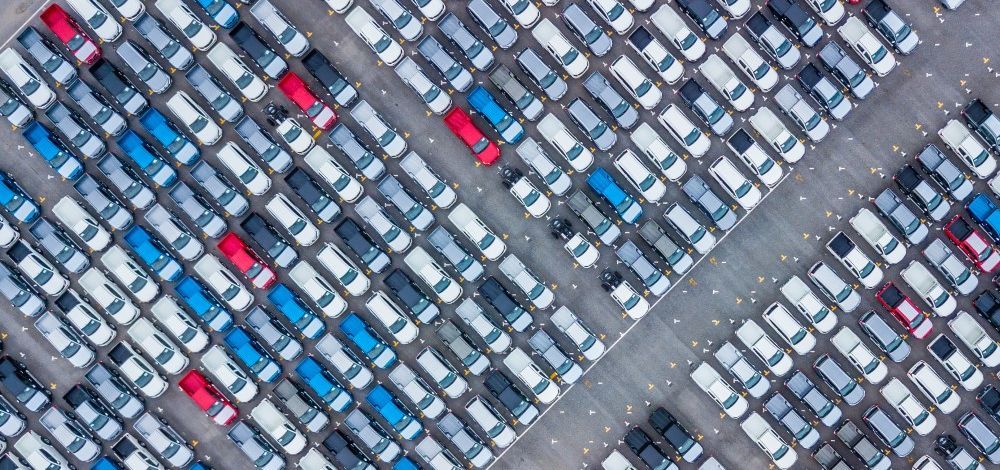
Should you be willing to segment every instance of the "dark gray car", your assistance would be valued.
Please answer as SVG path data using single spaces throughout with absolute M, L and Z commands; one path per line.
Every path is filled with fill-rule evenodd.
M 864 421 L 879 439 L 899 457 L 905 457 L 911 453 L 915 446 L 914 442 L 901 427 L 896 424 L 879 406 L 875 405 L 867 410 L 863 417 Z M 995 434 L 993 437 L 997 449 L 1000 449 L 1000 441 L 996 440 Z
M 568 85 L 559 75 L 555 70 L 548 66 L 537 52 L 530 48 L 524 48 L 515 58 L 517 63 L 520 67 L 539 88 L 551 99 L 556 101 L 563 97 L 568 90 Z
M 366 178 L 376 181 L 385 173 L 385 166 L 381 160 L 377 158 L 375 154 L 368 149 L 344 123 L 339 123 L 330 131 L 329 138 L 332 143 L 343 153 Z
M 875 445 L 852 421 L 847 421 L 835 431 L 835 435 L 871 470 L 889 470 L 891 467 L 890 459 L 885 456 Z
M 132 71 L 153 93 L 163 93 L 169 88 L 172 82 L 170 75 L 157 64 L 141 47 L 130 41 L 126 40 L 115 48 L 117 54 L 122 60 L 128 69 Z
M 632 271 L 641 279 L 644 286 L 652 295 L 659 296 L 664 294 L 671 284 L 666 275 L 654 266 L 651 261 L 647 258 L 633 241 L 628 240 L 616 250 L 617 257 Z
M 466 5 L 469 13 L 473 19 L 497 44 L 502 49 L 509 49 L 517 39 L 517 31 L 508 23 L 490 6 L 483 0 L 471 0 Z
M 819 441 L 819 434 L 799 412 L 794 409 L 790 402 L 779 393 L 775 393 L 764 403 L 764 407 L 804 448 L 809 449 L 813 448 Z
M 146 209 L 156 201 L 155 194 L 142 180 L 131 167 L 125 165 L 115 154 L 108 152 L 97 164 L 98 168 L 125 199 L 136 209 Z
M 475 37 L 461 21 L 454 14 L 449 12 L 442 19 L 438 21 L 438 27 L 449 40 L 462 51 L 465 56 L 472 62 L 473 66 L 480 70 L 488 70 L 494 62 L 494 54 L 480 40 Z
M 825 426 L 833 426 L 842 418 L 842 411 L 801 371 L 796 371 L 790 378 L 785 381 L 785 386 L 793 395 L 804 403 L 820 420 Z
M 220 173 L 203 159 L 190 169 L 190 174 L 193 178 L 225 212 L 227 216 L 242 216 L 249 208 L 249 204 L 246 198 Z
M 66 88 L 67 93 L 93 122 L 102 130 L 112 136 L 120 136 L 127 128 L 127 121 L 108 103 L 104 97 L 97 93 L 84 81 L 79 80 Z
M 38 242 L 42 250 L 69 272 L 74 273 L 79 273 L 90 266 L 90 260 L 81 248 L 61 229 L 44 218 L 38 218 L 28 229 Z
M 473 78 L 470 72 L 463 67 L 443 46 L 437 39 L 432 36 L 427 36 L 420 41 L 417 46 L 417 50 L 427 61 L 431 63 L 438 72 L 447 79 L 453 88 L 460 92 L 464 92 L 468 90 L 474 82 Z
M 98 213 L 100 217 L 112 227 L 119 230 L 123 230 L 131 226 L 133 219 L 131 214 L 117 198 L 106 190 L 103 185 L 94 180 L 90 175 L 84 174 L 74 185 L 74 187 L 87 203 Z
M 63 104 L 56 102 L 44 114 L 66 140 L 69 148 L 75 149 L 86 158 L 95 158 L 103 154 L 107 148 L 104 141 L 78 118 L 76 114 Z M 49 138 L 58 142 L 63 142 L 54 135 L 50 135 Z
M 234 98 L 203 66 L 195 64 L 185 75 L 185 77 L 199 95 L 207 101 L 212 109 L 228 122 L 236 122 L 244 115 L 244 111 L 239 101 Z
M 51 41 L 41 35 L 35 28 L 28 26 L 17 37 L 18 42 L 40 66 L 43 71 L 48 74 L 59 84 L 64 86 L 76 81 L 79 77 L 76 69 L 59 51 Z
M 599 57 L 604 55 L 610 51 L 613 43 L 611 39 L 600 26 L 599 26 L 575 3 L 571 3 L 563 10 L 562 19 L 573 34 L 587 46 L 593 54 Z
M 153 50 L 157 51 L 171 66 L 181 70 L 186 70 L 195 63 L 194 57 L 190 50 L 177 41 L 159 22 L 147 13 L 145 13 L 136 20 L 133 25 L 142 37 L 151 45 Z
M 814 362 L 813 367 L 815 371 L 849 406 L 853 406 L 861 401 L 865 394 L 864 390 L 853 377 L 828 354 L 824 354 Z
M 592 230 L 594 231 L 602 242 L 609 245 L 615 241 L 621 234 L 621 229 L 596 207 L 593 202 L 582 190 L 578 190 L 571 195 L 567 203 L 568 207 Z
M 940 187 L 947 191 L 955 200 L 961 201 L 967 198 L 973 191 L 973 184 L 957 166 L 947 158 L 945 154 L 934 144 L 927 144 L 917 156 L 916 159 L 920 165 Z
M 715 224 L 720 230 L 729 230 L 734 226 L 738 218 L 733 210 L 718 197 L 707 183 L 698 175 L 692 175 L 682 186 L 683 191 Z
M 875 344 L 884 353 L 895 362 L 900 362 L 910 354 L 911 349 L 907 342 L 880 317 L 872 310 L 860 316 L 859 321 L 862 330 Z
M 243 421 L 239 421 L 227 432 L 230 439 L 257 468 L 267 470 L 276 470 L 284 468 L 285 464 L 282 457 L 275 450 L 263 437 L 260 432 Z
M 127 419 L 134 418 L 145 410 L 143 403 L 118 375 L 100 362 L 88 370 L 84 376 L 87 382 L 94 388 L 98 395 L 120 415 Z
M 533 95 L 513 74 L 505 65 L 499 65 L 490 75 L 490 79 L 528 120 L 533 121 L 538 119 L 543 111 L 542 102 Z
M 202 232 L 208 237 L 215 238 L 221 236 L 226 229 L 226 223 L 222 217 L 184 182 L 179 182 L 168 194 L 170 197 Z
M 830 41 L 818 54 L 821 62 L 828 71 L 844 86 L 851 90 L 852 95 L 859 99 L 864 99 L 874 88 L 874 82 L 860 66 L 834 41 Z
M 974 413 L 970 412 L 964 415 L 959 419 L 957 424 L 959 429 L 980 452 L 984 454 L 989 461 L 994 464 L 1000 464 L 1000 439 L 994 431 L 987 426 L 985 422 Z
M 582 99 L 578 98 L 569 103 L 567 110 L 571 119 L 581 131 L 585 133 L 594 143 L 598 149 L 605 151 L 613 147 L 617 140 L 617 136 L 607 123 L 602 120 Z
M 278 173 L 283 173 L 289 170 L 293 166 L 294 162 L 288 152 L 274 142 L 253 119 L 248 116 L 244 116 L 236 125 L 236 133 L 256 152 L 258 156 L 266 162 L 271 169 Z
M 465 280 L 471 281 L 475 281 L 483 274 L 484 270 L 481 263 L 458 243 L 445 227 L 439 225 L 427 236 L 427 240 L 438 252 L 442 254 L 445 258 Z
M 619 125 L 624 128 L 628 129 L 636 125 L 638 121 L 638 112 L 618 91 L 614 89 L 609 81 L 599 72 L 595 71 L 590 74 L 585 80 L 584 85 L 587 90 L 607 112 L 609 112 Z
M 413 225 L 418 230 L 422 231 L 427 229 L 434 221 L 434 216 L 428 209 L 410 194 L 394 176 L 388 175 L 379 182 L 378 187 L 378 191 L 396 207 L 401 212 L 405 219 Z
M 884 217 L 888 218 L 895 228 L 901 232 L 911 244 L 918 244 L 925 239 L 929 231 L 926 225 L 921 222 L 919 218 L 915 215 L 891 189 L 886 189 L 877 196 L 874 202 L 877 209 Z
M 640 236 L 662 256 L 676 273 L 681 274 L 687 272 L 693 264 L 693 258 L 675 241 L 660 227 L 658 223 L 652 220 L 647 220 L 640 228 L 639 232 Z

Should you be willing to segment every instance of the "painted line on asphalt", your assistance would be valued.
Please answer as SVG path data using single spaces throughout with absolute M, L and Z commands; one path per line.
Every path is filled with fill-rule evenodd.
M 47 0 L 33 12 L 13 33 L 10 37 L 1 44 L 0 43 L 0 48 L 6 48 L 9 43 L 34 19 L 37 17 L 41 10 L 50 4 L 54 0 Z
M 585 377 L 587 373 L 609 355 L 613 348 L 621 342 L 641 321 L 649 316 L 659 303 L 665 299 L 684 279 L 694 271 L 703 260 L 710 258 L 711 253 L 715 251 L 729 235 L 733 233 L 752 213 L 762 206 L 769 197 L 777 191 L 793 172 L 794 167 L 789 166 L 786 173 L 773 188 L 763 195 L 761 201 L 736 222 L 732 228 L 721 235 L 712 250 L 698 258 L 687 272 L 680 276 L 667 290 L 664 294 L 651 304 L 650 311 L 642 318 L 635 321 L 624 330 L 615 341 L 610 344 L 603 355 L 594 361 L 585 369 L 581 377 Z M 551 410 L 580 382 L 576 382 L 562 391 L 556 399 L 540 413 L 538 417 L 520 433 L 510 445 L 498 454 L 494 460 L 485 468 L 490 469 L 510 450 L 515 447 L 520 440 Z

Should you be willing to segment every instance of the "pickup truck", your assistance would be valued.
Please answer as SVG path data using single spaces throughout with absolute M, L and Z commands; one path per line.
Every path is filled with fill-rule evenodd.
M 836 316 L 798 276 L 792 276 L 780 289 L 782 294 L 816 329 L 820 333 L 828 333 L 835 327 L 838 321 Z
M 951 315 L 955 310 L 957 303 L 953 295 L 946 290 L 944 288 L 924 265 L 918 261 L 914 260 L 905 268 L 900 273 L 901 276 L 911 288 L 915 290 L 918 294 L 932 309 L 936 315 L 943 317 Z
M 875 87 L 874 81 L 868 75 L 836 42 L 831 41 L 821 49 L 818 55 L 821 63 L 838 81 L 842 85 L 850 90 L 853 96 L 859 99 L 863 99 L 868 96 Z
M 847 446 L 861 461 L 865 463 L 870 470 L 888 470 L 892 467 L 890 460 L 852 421 L 845 421 L 835 432 L 837 438 Z
M 929 229 L 903 202 L 901 198 L 891 189 L 887 188 L 880 193 L 875 199 L 874 202 L 876 209 L 894 225 L 894 227 L 902 233 L 910 243 L 915 244 L 921 243 L 927 236 Z
M 650 15 L 650 19 L 655 27 L 682 53 L 687 60 L 693 62 L 701 58 L 706 49 L 705 43 L 689 28 L 681 17 L 670 5 L 662 4 L 659 9 Z
M 991 156 L 985 146 L 976 139 L 965 125 L 955 119 L 951 119 L 937 133 L 948 148 L 957 154 L 965 165 L 969 167 L 978 178 L 984 179 L 990 176 L 997 168 L 997 160 Z
M 794 47 L 791 41 L 764 15 L 761 10 L 752 14 L 746 23 L 748 33 L 771 58 L 778 63 L 781 68 L 787 70 L 795 66 L 801 58 L 801 54 L 798 48 Z
M 935 221 L 941 221 L 950 211 L 951 205 L 940 192 L 934 189 L 911 165 L 906 164 L 893 175 L 893 179 L 910 201 L 917 205 L 923 213 Z
M 589 226 L 603 243 L 609 245 L 619 238 L 622 230 L 616 225 L 596 207 L 592 201 L 581 189 L 571 195 L 567 203 L 568 207 Z
M 968 347 L 981 362 L 987 367 L 994 367 L 1000 364 L 1000 347 L 998 347 L 997 341 L 990 337 L 984 328 L 968 313 L 964 311 L 959 311 L 954 318 L 947 323 L 949 327 L 964 345 Z
M 642 280 L 644 286 L 649 290 L 652 295 L 659 296 L 664 294 L 671 284 L 667 276 L 654 266 L 633 241 L 629 240 L 616 250 L 616 254 L 619 259 Z
M 934 144 L 927 144 L 917 156 L 916 160 L 923 169 L 941 188 L 945 190 L 957 201 L 962 201 L 969 197 L 974 189 L 972 183 L 960 169 Z
M 919 38 L 910 25 L 883 0 L 870 0 L 862 10 L 862 14 L 868 23 L 873 27 L 889 42 L 898 53 L 905 55 L 909 54 L 919 45 Z
M 735 33 L 723 45 L 722 49 L 725 53 L 754 83 L 764 93 L 770 91 L 778 82 L 778 75 L 741 34 Z
M 961 112 L 967 124 L 973 128 L 994 150 L 1000 151 L 1000 119 L 982 100 L 977 98 L 969 103 Z
M 462 295 L 462 289 L 458 282 L 451 278 L 431 256 L 421 247 L 415 247 L 403 260 L 418 277 L 426 283 L 429 288 L 435 292 L 437 296 L 442 302 L 449 303 L 455 302 Z
M 687 171 L 687 165 L 683 159 L 669 147 L 659 134 L 647 123 L 640 123 L 638 127 L 630 133 L 630 137 L 633 142 L 641 151 L 668 180 L 676 183 Z
M 676 273 L 683 274 L 689 270 L 693 265 L 693 258 L 682 248 L 680 244 L 673 240 L 655 221 L 649 220 L 641 226 L 639 232 L 640 236 L 662 256 Z
M 545 330 L 540 329 L 529 338 L 528 342 L 531 348 L 551 367 L 564 383 L 571 384 L 575 382 L 583 375 L 583 368 L 573 360 L 556 342 Z
M 764 404 L 765 410 L 779 422 L 795 439 L 800 444 L 806 449 L 810 449 L 818 444 L 820 436 L 814 427 L 797 411 L 793 407 L 790 402 L 779 393 L 774 393 Z
M 750 133 L 743 128 L 739 128 L 725 140 L 726 145 L 762 183 L 769 188 L 776 186 L 781 180 L 784 172 L 757 142 Z
M 754 366 L 748 360 L 732 343 L 726 341 L 715 351 L 714 356 L 725 369 L 739 381 L 752 397 L 759 398 L 770 389 L 770 382 L 764 378 L 763 374 Z
M 746 110 L 753 104 L 754 98 L 753 92 L 744 84 L 721 58 L 715 54 L 710 54 L 699 66 L 700 72 L 704 75 L 717 91 L 725 97 L 737 112 L 741 112 Z
M 805 147 L 798 139 L 773 112 L 765 106 L 761 106 L 756 113 L 749 118 L 751 125 L 786 162 L 795 163 L 803 157 L 805 152 Z
M 450 319 L 443 322 L 435 331 L 436 335 L 445 345 L 460 361 L 465 368 L 474 375 L 480 375 L 490 367 L 490 362 L 488 358 L 477 349 L 455 324 Z
M 503 360 L 504 365 L 510 370 L 512 374 L 522 382 L 542 404 L 548 404 L 555 400 L 560 391 L 559 386 L 553 383 L 537 364 L 520 348 L 514 348 Z
M 937 238 L 928 245 L 922 252 L 927 261 L 941 273 L 949 284 L 954 288 L 959 295 L 968 295 L 978 287 L 978 279 L 960 258 L 956 256 L 948 245 L 942 239 Z
M 768 456 L 777 468 L 782 469 L 791 468 L 797 460 L 797 453 L 783 441 L 766 420 L 756 412 L 752 412 L 749 417 L 740 424 L 741 428 Z
M 829 132 L 830 126 L 810 104 L 797 92 L 790 83 L 785 85 L 775 94 L 774 98 L 782 112 L 791 119 L 808 138 L 815 143 L 822 141 Z
M 861 20 L 853 16 L 849 16 L 843 25 L 838 28 L 838 32 L 841 37 L 875 72 L 880 77 L 884 77 L 893 70 L 896 65 L 896 61 L 893 55 L 869 29 Z
M 718 228 L 725 231 L 734 227 L 738 218 L 736 214 L 711 188 L 699 175 L 693 175 L 682 185 L 682 190 L 688 198 L 698 206 L 712 221 Z
M 861 208 L 857 214 L 849 220 L 850 224 L 861 236 L 864 240 L 876 250 L 887 263 L 891 264 L 895 264 L 901 261 L 904 257 L 906 253 L 906 247 L 894 236 L 890 233 L 888 229 L 878 217 L 867 208 Z
M 870 289 L 875 287 L 883 280 L 883 274 L 881 269 L 862 251 L 857 246 L 845 233 L 841 231 L 836 234 L 826 245 L 827 250 L 835 256 L 841 264 L 849 270 L 862 284 L 866 288 Z
M 861 340 L 859 336 L 845 326 L 829 339 L 838 351 L 849 360 L 852 366 L 873 384 L 877 384 L 886 378 L 888 370 L 884 362 L 869 349 Z
M 644 26 L 640 25 L 628 36 L 628 43 L 649 65 L 655 69 L 660 76 L 668 85 L 672 85 L 682 78 L 684 73 L 684 67 Z

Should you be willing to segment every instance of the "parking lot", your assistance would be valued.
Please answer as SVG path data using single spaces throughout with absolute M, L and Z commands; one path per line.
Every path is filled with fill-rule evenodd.
M 769 462 L 730 418 L 721 419 L 716 405 L 687 378 L 691 365 L 705 360 L 721 371 L 711 354 L 724 339 L 739 344 L 732 332 L 744 318 L 757 317 L 766 306 L 781 298 L 777 289 L 792 273 L 802 277 L 813 262 L 822 259 L 840 269 L 823 245 L 839 229 L 859 240 L 846 221 L 890 183 L 891 174 L 927 143 L 940 142 L 935 133 L 974 97 L 991 104 L 1000 97 L 988 86 L 996 81 L 987 42 L 998 19 L 983 1 L 968 1 L 956 13 L 897 2 L 923 41 L 913 56 L 897 56 L 901 64 L 862 102 L 819 145 L 806 145 L 806 158 L 793 165 L 784 164 L 787 177 L 746 219 L 728 233 L 686 276 L 669 275 L 675 287 L 655 304 L 648 317 L 637 323 L 626 317 L 601 288 L 598 275 L 603 268 L 617 268 L 634 287 L 641 282 L 616 260 L 614 250 L 603 245 L 597 268 L 580 269 L 548 231 L 548 219 L 568 218 L 581 231 L 585 224 L 565 207 L 566 197 L 551 196 L 553 207 L 543 220 L 532 219 L 503 186 L 497 170 L 506 163 L 529 173 L 511 145 L 501 145 L 501 162 L 494 167 L 477 166 L 467 150 L 390 70 L 320 0 L 273 2 L 356 86 L 359 92 L 457 192 L 459 197 L 505 240 L 508 252 L 517 255 L 555 294 L 556 304 L 569 307 L 612 348 L 597 364 L 577 358 L 587 374 L 552 406 L 538 405 L 546 413 L 529 428 L 515 426 L 521 438 L 498 459 L 497 468 L 568 468 L 597 465 L 614 446 L 631 455 L 619 440 L 628 427 L 645 421 L 654 406 L 665 406 L 701 437 L 707 453 L 731 468 L 745 462 L 762 469 Z M 161 414 L 191 442 L 199 459 L 218 468 L 239 468 L 250 464 L 226 436 L 227 429 L 213 424 L 173 385 L 164 396 L 149 401 L 149 408 Z M 37 335 L 30 319 L 14 313 L 3 322 L 4 351 L 20 360 L 59 397 L 82 379 L 82 370 L 74 369 Z M 1 165 L 40 202 L 47 219 L 56 200 L 76 192 L 34 156 L 18 132 L 2 132 L 0 138 L 9 152 Z M 954 419 L 975 407 L 974 393 L 962 392 L 962 407 L 947 416 L 936 412 L 939 423 L 933 435 L 917 438 L 918 451 L 910 458 L 932 453 L 933 439 L 940 431 L 958 435 Z M 421 325 L 419 341 L 394 347 L 401 361 L 415 368 L 413 357 L 429 344 L 445 351 L 430 325 Z M 546 321 L 553 309 L 531 312 L 536 324 L 527 333 L 510 332 L 515 344 L 530 353 L 527 338 L 542 326 L 570 352 L 576 349 Z M 667 183 L 668 192 L 660 204 L 644 203 L 647 216 L 666 228 L 662 214 L 668 203 L 677 201 L 704 220 L 675 183 Z M 9 36 L 43 4 L 21 1 L 0 26 L 2 37 Z M 579 79 L 569 79 L 570 91 L 560 103 L 544 102 L 545 109 L 571 125 L 563 109 L 573 96 L 592 101 Z M 689 172 L 710 180 L 705 168 L 717 155 L 733 155 L 715 136 L 711 151 L 702 159 L 688 158 Z M 512 53 L 527 46 L 542 51 L 529 32 L 519 28 L 517 43 L 508 51 L 496 49 L 497 61 L 516 71 Z M 613 50 L 605 57 L 589 57 L 591 70 L 606 70 L 606 63 L 624 53 L 644 66 L 618 35 Z M 890 376 L 902 377 L 915 360 L 929 359 L 922 340 L 910 340 L 914 353 L 902 364 L 889 364 Z M 249 115 L 263 125 L 262 105 L 273 101 L 299 113 L 277 89 L 259 103 L 243 103 Z M 866 401 L 843 410 L 857 424 L 867 406 L 882 401 L 877 387 L 865 383 Z M 464 405 L 476 392 L 487 396 L 480 379 L 468 374 L 472 391 L 448 403 L 450 409 L 467 421 Z M 632 240 L 664 270 L 667 266 L 638 235 L 636 226 L 622 224 L 623 240 Z M 179 88 L 193 93 L 180 72 L 174 72 L 172 89 L 149 100 L 167 114 L 162 102 Z M 397 160 L 386 159 L 386 168 L 416 195 L 424 195 L 400 169 Z M 838 356 L 820 337 L 819 349 L 794 361 L 804 371 L 823 352 Z M 487 272 L 508 285 L 525 306 L 529 304 L 498 270 L 498 262 L 483 261 Z M 448 9 L 479 35 L 463 4 L 447 1 Z M 436 222 L 447 226 L 467 248 L 469 244 L 447 220 L 448 209 L 434 209 Z M 402 46 L 429 76 L 439 77 L 408 42 Z M 337 109 L 338 117 L 375 148 L 346 110 Z M 675 95 L 678 85 L 660 84 L 665 101 L 685 107 Z M 366 317 L 366 296 L 348 298 L 350 310 Z M 626 130 L 617 130 L 618 140 L 609 157 L 632 145 Z M 269 196 L 248 196 L 252 212 L 263 214 Z M 330 226 L 320 223 L 320 242 L 342 242 Z M 281 175 L 274 174 L 272 193 L 292 194 Z M 302 259 L 313 261 L 320 244 L 296 248 Z M 474 78 L 507 104 L 482 70 Z M 874 291 L 863 291 L 861 313 L 875 307 Z M 289 58 L 290 68 L 314 85 L 298 59 Z M 641 119 L 663 133 L 653 113 L 639 109 Z M 571 174 L 574 192 L 587 186 L 585 174 Z M 492 366 L 510 376 L 499 354 L 488 354 Z M 228 122 L 222 140 L 243 143 Z M 596 164 L 621 178 L 601 151 Z M 353 390 L 354 400 L 375 416 L 363 399 L 368 390 Z M 448 440 L 426 419 L 425 427 L 442 445 Z M 311 446 L 323 441 L 332 427 L 308 436 Z M 902 286 L 897 265 L 886 270 L 886 278 Z M 205 158 L 214 165 L 218 145 L 202 148 Z M 380 201 L 374 181 L 364 180 L 365 192 Z M 540 8 L 554 22 L 563 5 Z M 343 213 L 361 223 L 350 203 L 340 202 Z M 414 232 L 415 243 L 436 254 L 423 239 L 427 232 Z M 477 282 L 464 282 L 463 295 L 475 297 Z M 442 318 L 454 318 L 454 304 L 441 304 Z M 523 121 L 528 134 L 546 146 L 530 121 Z M 242 235 L 238 217 L 227 217 L 228 228 Z M 326 318 L 327 330 L 339 336 L 338 319 Z M 736 125 L 748 128 L 748 112 L 735 114 Z M 339 158 L 324 132 L 316 140 Z M 255 289 L 256 304 L 271 306 L 262 290 Z M 945 319 L 933 318 L 937 333 L 948 331 Z M 799 448 L 802 469 L 816 464 Z M 430 20 L 423 29 L 446 43 Z M 238 406 L 245 417 L 260 398 Z M 126 26 L 124 36 L 144 45 L 132 28 Z M 378 381 L 392 388 L 384 370 L 375 370 Z M 825 440 L 834 440 L 832 429 L 817 425 Z M 450 95 L 457 106 L 467 108 L 461 92 Z M 960 300 L 960 308 L 973 313 L 970 296 Z M 405 270 L 401 255 L 392 255 L 392 266 Z M 720 41 L 707 41 L 708 53 L 718 52 Z M 940 236 L 941 223 L 931 224 L 931 238 Z M 765 93 L 755 102 L 776 108 Z M 838 443 L 836 449 L 852 463 L 854 457 Z M 290 376 L 298 360 L 281 364 Z M 476 121 L 490 137 L 497 135 L 480 119 Z M 285 270 L 278 270 L 280 281 L 292 285 Z M 841 324 L 854 324 L 853 315 L 841 315 Z M 781 72 L 783 84 L 795 81 L 789 72 Z M 195 187 L 183 167 L 178 177 Z M 331 411 L 331 418 L 338 425 L 345 415 Z M 695 76 L 695 64 L 685 64 L 687 76 Z M 552 370 L 537 354 L 534 359 L 548 372 Z M 383 290 L 379 275 L 373 275 L 373 286 Z M 917 259 L 919 249 L 912 247 L 907 259 Z M 243 8 L 242 19 L 258 26 Z M 96 172 L 94 160 L 86 162 L 88 172 Z M 984 182 L 977 182 L 976 191 L 989 191 Z M 760 412 L 760 400 L 751 400 L 751 408 Z M 645 14 L 637 13 L 637 24 L 646 24 Z M 416 442 L 396 440 L 409 450 Z M 212 253 L 217 239 L 204 241 Z M 220 41 L 233 43 L 220 28 Z M 599 202 L 603 212 L 613 214 L 606 203 Z M 104 54 L 117 60 L 107 43 Z M 981 274 L 981 291 L 990 276 Z M 206 63 L 203 53 L 196 52 L 199 63 Z M 261 383 L 263 397 L 271 385 Z M 772 378 L 772 390 L 782 382 Z

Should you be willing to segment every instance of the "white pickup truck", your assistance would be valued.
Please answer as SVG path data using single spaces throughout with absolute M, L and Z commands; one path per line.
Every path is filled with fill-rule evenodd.
M 560 392 L 559 387 L 552 381 L 548 377 L 538 365 L 520 348 L 515 348 L 504 358 L 503 362 L 508 369 L 529 389 L 542 404 L 547 404 L 553 402 Z
M 630 135 L 631 140 L 640 150 L 659 170 L 669 181 L 676 182 L 686 173 L 687 165 L 683 159 L 671 149 L 657 132 L 647 123 L 641 123 Z
M 892 71 L 896 64 L 894 56 L 868 28 L 860 19 L 854 16 L 849 16 L 844 24 L 838 28 L 838 32 L 844 40 L 880 77 L 885 76 Z
M 754 99 L 754 95 L 749 89 L 736 75 L 726 63 L 717 54 L 711 54 L 699 65 L 699 69 L 702 73 L 714 87 L 718 91 L 726 98 L 736 111 L 741 112 L 747 110 L 753 103 Z
M 765 106 L 761 106 L 756 113 L 749 118 L 751 125 L 786 162 L 795 163 L 803 157 L 805 152 L 805 147 L 798 139 L 773 112 Z
M 701 58 L 706 49 L 705 45 L 693 31 L 689 28 L 681 17 L 671 6 L 664 4 L 655 12 L 650 15 L 650 19 L 655 27 L 661 31 L 668 39 L 682 54 L 689 61 L 696 61 Z
M 783 295 L 816 329 L 820 333 L 829 333 L 837 324 L 837 317 L 816 295 L 800 277 L 793 276 L 779 289 Z
M 860 337 L 844 325 L 835 335 L 830 338 L 831 342 L 838 351 L 847 358 L 852 365 L 858 372 L 862 373 L 867 380 L 876 385 L 886 378 L 888 370 L 886 365 L 861 341 Z
M 440 300 L 445 303 L 451 303 L 456 301 L 462 295 L 462 289 L 458 282 L 451 278 L 441 267 L 423 248 L 418 246 L 413 249 L 404 259 L 404 263 L 425 282 L 430 289 L 432 289 Z
M 939 136 L 950 150 L 958 154 L 962 162 L 973 171 L 978 178 L 983 179 L 988 177 L 997 169 L 997 160 L 991 156 L 986 148 L 969 130 L 963 123 L 955 119 L 950 119 L 943 128 L 938 131 Z
M 957 302 L 953 295 L 944 288 L 927 267 L 915 260 L 900 272 L 902 278 L 932 309 L 935 314 L 942 317 L 950 316 L 956 308 Z
M 726 54 L 757 86 L 763 92 L 769 92 L 778 82 L 778 74 L 751 45 L 741 34 L 735 33 L 723 45 L 723 50 Z
M 849 220 L 850 224 L 861 236 L 864 240 L 876 250 L 887 263 L 891 264 L 895 264 L 902 261 L 906 253 L 906 247 L 894 236 L 880 219 L 867 208 L 861 208 L 857 214 Z
M 1000 349 L 996 340 L 989 336 L 985 329 L 968 313 L 964 311 L 959 311 L 954 318 L 948 322 L 948 326 L 952 330 L 962 343 L 968 347 L 974 354 L 978 358 L 982 361 L 984 366 L 989 367 L 994 367 L 1000 364 Z

